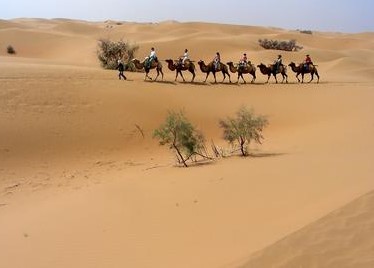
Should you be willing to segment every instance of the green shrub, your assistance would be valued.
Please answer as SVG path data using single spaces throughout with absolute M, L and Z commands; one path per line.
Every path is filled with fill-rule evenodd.
M 116 42 L 106 39 L 99 39 L 98 44 L 97 55 L 102 67 L 108 69 L 117 69 L 117 62 L 120 58 L 123 62 L 128 62 L 135 57 L 135 53 L 139 48 L 139 46 L 134 44 L 129 43 L 122 40 Z M 135 70 L 135 66 L 130 64 L 126 64 L 126 69 L 131 71 Z
M 237 113 L 235 118 L 231 118 L 229 117 L 225 120 L 220 120 L 220 126 L 224 131 L 224 139 L 228 141 L 232 145 L 238 144 L 240 148 L 241 154 L 244 156 L 248 155 L 248 147 L 251 141 L 261 144 L 261 140 L 263 139 L 262 132 L 264 128 L 268 125 L 268 121 L 266 117 L 259 115 L 260 116 L 255 115 L 253 110 L 249 110 L 245 107 L 241 107 Z
M 160 145 L 168 145 L 170 149 L 175 152 L 179 163 L 181 163 L 186 167 L 188 166 L 186 162 L 192 159 L 192 157 L 197 155 L 201 156 L 205 158 L 210 158 L 205 155 L 204 150 L 205 152 L 204 138 L 202 134 L 196 130 L 194 126 L 189 122 L 182 112 L 178 112 L 170 111 L 165 121 L 159 128 L 155 130 L 153 134 L 154 138 L 158 138 Z

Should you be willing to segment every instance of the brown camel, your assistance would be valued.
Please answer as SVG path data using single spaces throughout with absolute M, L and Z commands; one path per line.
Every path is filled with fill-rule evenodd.
M 311 74 L 311 80 L 307 83 L 310 83 L 314 78 L 314 74 L 316 74 L 317 78 L 318 78 L 317 83 L 319 83 L 319 75 L 316 66 L 311 64 L 309 65 L 308 69 L 306 69 L 304 68 L 304 64 L 299 64 L 297 67 L 296 64 L 293 62 L 292 61 L 289 65 L 293 71 L 294 72 L 296 73 L 296 77 L 298 80 L 299 83 L 300 81 L 301 80 L 297 77 L 301 74 L 302 75 L 302 79 L 301 83 L 305 82 L 304 81 L 304 74 L 309 73 Z
M 286 73 L 287 71 L 287 67 L 283 65 L 279 66 L 278 70 L 275 71 L 275 67 L 276 66 L 272 65 L 267 66 L 261 63 L 262 64 L 256 66 L 259 67 L 262 74 L 267 75 L 268 75 L 268 79 L 266 83 L 268 83 L 271 75 L 273 74 L 274 77 L 276 81 L 276 83 L 278 83 L 277 79 L 276 74 L 281 73 L 283 78 L 282 82 L 283 84 L 284 79 L 286 79 L 286 83 L 288 83 L 288 77 Z
M 195 67 L 194 63 L 188 60 L 187 59 L 183 65 L 178 60 L 174 62 L 172 59 L 167 59 L 166 61 L 168 64 L 168 68 L 172 71 L 176 70 L 176 74 L 175 81 L 176 81 L 179 73 L 183 80 L 184 83 L 185 81 L 182 72 L 183 71 L 187 70 L 192 73 L 193 76 L 191 82 L 193 82 L 196 75 L 195 74 Z
M 238 72 L 238 79 L 237 83 L 239 83 L 239 78 L 241 77 L 244 82 L 245 83 L 246 83 L 245 78 L 244 80 L 243 74 L 251 74 L 253 78 L 252 79 L 251 83 L 254 83 L 256 76 L 255 71 L 256 73 L 256 69 L 255 65 L 251 64 L 250 63 L 245 66 L 239 67 L 234 65 L 233 62 L 228 62 L 227 65 L 228 65 L 231 72 L 234 73 Z
M 157 72 L 157 77 L 156 75 L 155 81 L 156 81 L 160 73 L 162 74 L 162 81 L 164 75 L 162 69 L 162 65 L 160 61 L 152 61 L 150 68 L 146 67 L 145 64 L 145 60 L 142 62 L 141 62 L 137 59 L 133 59 L 132 61 L 137 69 L 144 69 L 146 74 L 144 79 L 145 81 L 147 77 L 148 78 L 151 80 L 153 79 L 148 75 L 150 70 L 156 68 Z
M 207 65 L 205 65 L 204 61 L 200 60 L 198 63 L 202 72 L 205 73 L 207 73 L 206 78 L 204 82 L 206 82 L 207 79 L 210 73 L 211 72 L 212 72 L 215 80 L 215 83 L 217 83 L 216 78 L 216 73 L 218 72 L 222 72 L 224 77 L 222 83 L 225 79 L 227 74 L 229 78 L 229 82 L 231 83 L 231 80 L 227 65 L 220 63 L 217 69 L 215 69 L 214 64 L 215 63 L 211 62 Z

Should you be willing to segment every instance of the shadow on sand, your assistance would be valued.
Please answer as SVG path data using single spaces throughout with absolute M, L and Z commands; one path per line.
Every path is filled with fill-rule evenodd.
M 210 84 L 208 83 L 201 82 L 197 82 L 193 81 L 195 82 L 185 81 L 187 82 L 177 82 L 180 84 L 187 84 L 191 85 L 204 86 L 210 86 Z
M 167 84 L 176 85 L 178 84 L 174 81 L 158 80 L 146 80 L 144 81 L 150 83 L 154 83 Z

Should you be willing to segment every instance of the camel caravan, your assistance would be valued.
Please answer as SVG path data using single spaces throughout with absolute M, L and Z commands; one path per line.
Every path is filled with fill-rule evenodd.
M 282 56 L 278 54 L 278 57 L 273 64 L 267 64 L 260 63 L 257 67 L 248 60 L 245 52 L 237 64 L 231 61 L 226 64 L 222 63 L 220 58 L 220 54 L 218 51 L 213 60 L 206 64 L 203 60 L 199 60 L 197 63 L 202 73 L 207 73 L 204 82 L 205 84 L 211 72 L 214 78 L 214 83 L 217 83 L 216 73 L 222 73 L 223 77 L 222 84 L 226 80 L 227 75 L 229 83 L 232 83 L 230 72 L 233 74 L 237 74 L 237 79 L 236 83 L 240 84 L 240 79 L 242 79 L 244 84 L 247 84 L 244 76 L 248 74 L 251 79 L 250 83 L 255 83 L 256 77 L 256 70 L 259 69 L 262 74 L 268 77 L 267 81 L 264 83 L 268 83 L 272 75 L 277 83 L 278 83 L 277 75 L 279 74 L 283 77 L 281 83 L 288 83 L 287 66 L 282 63 Z M 149 80 L 156 81 L 160 74 L 162 81 L 164 76 L 162 63 L 158 59 L 154 48 L 152 46 L 150 55 L 143 60 L 142 62 L 137 59 L 131 60 L 136 69 L 145 71 L 145 76 L 144 80 Z M 193 60 L 189 59 L 188 50 L 185 49 L 184 54 L 175 60 L 171 59 L 165 59 L 168 69 L 176 73 L 175 80 L 176 82 L 179 76 L 180 76 L 185 83 L 186 81 L 183 75 L 183 71 L 188 71 L 192 76 L 190 82 L 193 83 L 196 76 L 196 67 Z M 304 61 L 298 65 L 293 62 L 288 65 L 295 74 L 299 83 L 304 83 L 304 74 L 310 74 L 311 78 L 308 83 L 312 82 L 315 74 L 317 77 L 317 83 L 319 83 L 319 75 L 316 67 L 313 63 L 309 55 L 307 55 Z M 156 69 L 157 75 L 154 80 L 149 75 L 150 70 Z M 301 73 L 301 80 L 298 78 Z

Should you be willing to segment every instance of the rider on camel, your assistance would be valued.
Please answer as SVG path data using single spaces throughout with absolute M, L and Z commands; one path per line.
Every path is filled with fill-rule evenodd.
M 220 54 L 221 53 L 217 52 L 213 60 L 214 65 L 214 69 L 217 70 L 219 70 L 220 62 L 221 61 L 220 56 Z
M 248 59 L 246 54 L 245 52 L 239 61 L 239 68 L 246 68 L 248 63 Z
M 274 73 L 277 73 L 279 70 L 280 66 L 283 66 L 282 61 L 282 55 L 278 55 L 278 57 L 274 62 Z
M 152 62 L 153 61 L 158 62 L 157 57 L 154 47 L 152 47 L 151 50 L 149 57 L 147 57 L 146 65 L 148 69 L 149 67 L 150 69 Z
M 311 65 L 313 64 L 312 59 L 311 59 L 309 54 L 307 54 L 305 59 L 303 63 L 304 70 L 307 71 L 309 70 L 310 65 Z
M 179 64 L 182 66 L 184 66 L 186 60 L 189 60 L 188 49 L 185 49 L 183 56 L 182 55 L 179 59 Z

